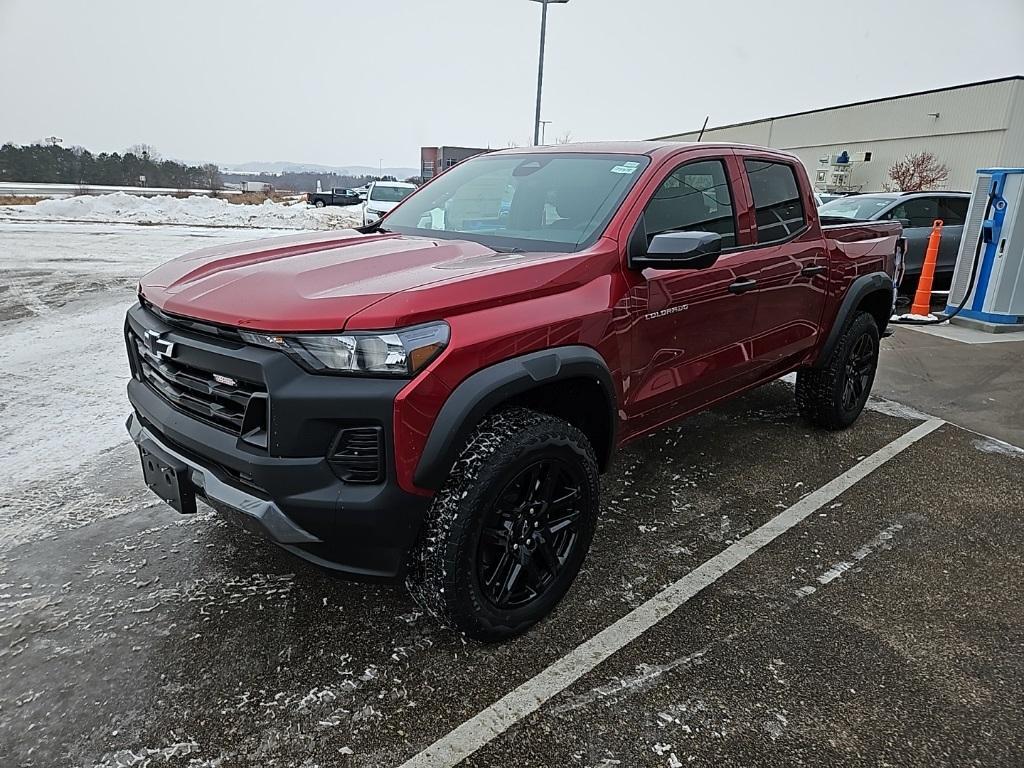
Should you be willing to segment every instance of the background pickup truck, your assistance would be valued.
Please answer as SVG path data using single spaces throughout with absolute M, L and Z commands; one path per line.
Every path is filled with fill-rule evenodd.
M 898 222 L 861 222 L 822 228 L 802 163 L 791 155 L 748 145 L 651 143 L 560 146 L 496 152 L 470 159 L 431 181 L 358 233 L 321 232 L 212 248 L 166 263 L 145 277 L 124 329 L 131 366 L 129 432 L 139 447 L 146 483 L 176 509 L 193 512 L 198 498 L 308 561 L 356 578 L 405 580 L 415 598 L 434 615 L 475 639 L 502 639 L 522 632 L 549 612 L 569 589 L 589 549 L 599 510 L 598 473 L 607 470 L 615 448 L 697 411 L 795 370 L 798 411 L 825 430 L 847 428 L 861 412 L 874 380 L 880 337 L 890 317 L 902 241 Z
M 360 203 L 361 199 L 358 193 L 352 189 L 342 188 L 334 188 L 327 192 L 313 192 L 307 194 L 307 202 L 319 208 L 327 206 L 345 206 L 356 205 Z

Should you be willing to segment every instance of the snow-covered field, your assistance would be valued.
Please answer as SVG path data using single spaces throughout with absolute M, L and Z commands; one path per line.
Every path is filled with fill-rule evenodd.
M 128 374 L 122 331 L 124 313 L 133 301 L 138 278 L 158 263 L 207 245 L 279 235 L 281 231 L 257 229 L 109 224 L 0 222 L 0 424 L 0 540 L 17 535 L 18 525 L 3 525 L 5 513 L 15 514 L 18 495 L 31 486 L 54 482 L 128 439 L 123 423 L 129 408 L 124 392 Z
M 258 205 L 244 205 L 232 203 L 225 199 L 197 196 L 178 198 L 171 196 L 143 197 L 122 193 L 43 200 L 34 205 L 0 205 L 0 221 L 38 222 L 43 221 L 65 221 L 146 224 L 170 224 L 199 226 L 304 229 L 328 229 L 352 227 L 361 223 L 362 206 L 316 208 L 304 202 L 289 204 L 267 201 Z
M 120 193 L 40 201 L 36 205 L 0 206 L 0 424 L 0 550 L 48 532 L 107 514 L 84 497 L 72 504 L 67 499 L 76 497 L 75 473 L 101 464 L 107 451 L 125 449 L 128 440 L 123 423 L 129 407 L 124 392 L 129 372 L 124 347 L 122 324 L 139 278 L 159 263 L 209 245 L 282 235 L 281 230 L 344 229 L 360 223 L 361 207 L 317 209 L 304 203 L 243 205 L 206 197 L 139 197 Z M 62 498 L 61 503 L 26 504 L 26 499 Z M 27 517 L 22 510 L 29 507 L 36 511 Z

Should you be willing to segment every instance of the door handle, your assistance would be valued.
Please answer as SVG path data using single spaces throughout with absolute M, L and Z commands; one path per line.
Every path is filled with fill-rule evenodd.
M 817 265 L 813 266 L 808 266 L 801 269 L 801 276 L 813 276 L 823 274 L 827 272 L 827 266 L 821 265 Z
M 758 282 L 754 279 L 747 278 L 738 280 L 729 285 L 728 288 L 729 292 L 735 294 L 740 294 L 755 289 Z

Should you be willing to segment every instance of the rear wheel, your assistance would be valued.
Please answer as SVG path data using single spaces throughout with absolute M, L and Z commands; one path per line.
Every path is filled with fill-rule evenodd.
M 325 207 L 325 202 L 322 200 L 316 200 L 314 204 L 316 208 L 321 208 Z
M 799 411 L 810 422 L 825 429 L 838 430 L 850 426 L 859 416 L 869 396 L 877 368 L 879 349 L 879 334 L 877 324 L 873 316 L 866 312 L 858 312 L 849 324 L 823 367 L 798 371 L 797 375 L 796 398 Z
M 567 592 L 584 560 L 594 532 L 599 505 L 598 469 L 591 445 L 578 429 L 559 419 L 524 409 L 513 409 L 488 418 L 468 441 L 447 482 L 432 505 L 421 541 L 414 553 L 407 584 L 417 603 L 448 625 L 478 640 L 499 640 L 517 636 L 548 614 Z

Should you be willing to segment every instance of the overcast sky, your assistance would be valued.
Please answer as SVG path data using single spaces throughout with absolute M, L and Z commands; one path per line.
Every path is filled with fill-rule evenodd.
M 527 0 L 146 0 L 0 0 L 0 141 L 27 143 L 52 135 L 96 151 L 120 151 L 136 142 L 155 145 L 165 156 L 190 161 L 284 160 L 308 163 L 418 166 L 418 146 L 440 144 L 487 146 L 529 143 L 532 133 L 540 6 Z M 1024 0 L 853 0 L 849 2 L 732 0 L 573 0 L 550 8 L 543 111 L 549 140 L 569 132 L 574 140 L 641 138 L 698 128 L 707 113 L 712 125 L 1024 72 Z

